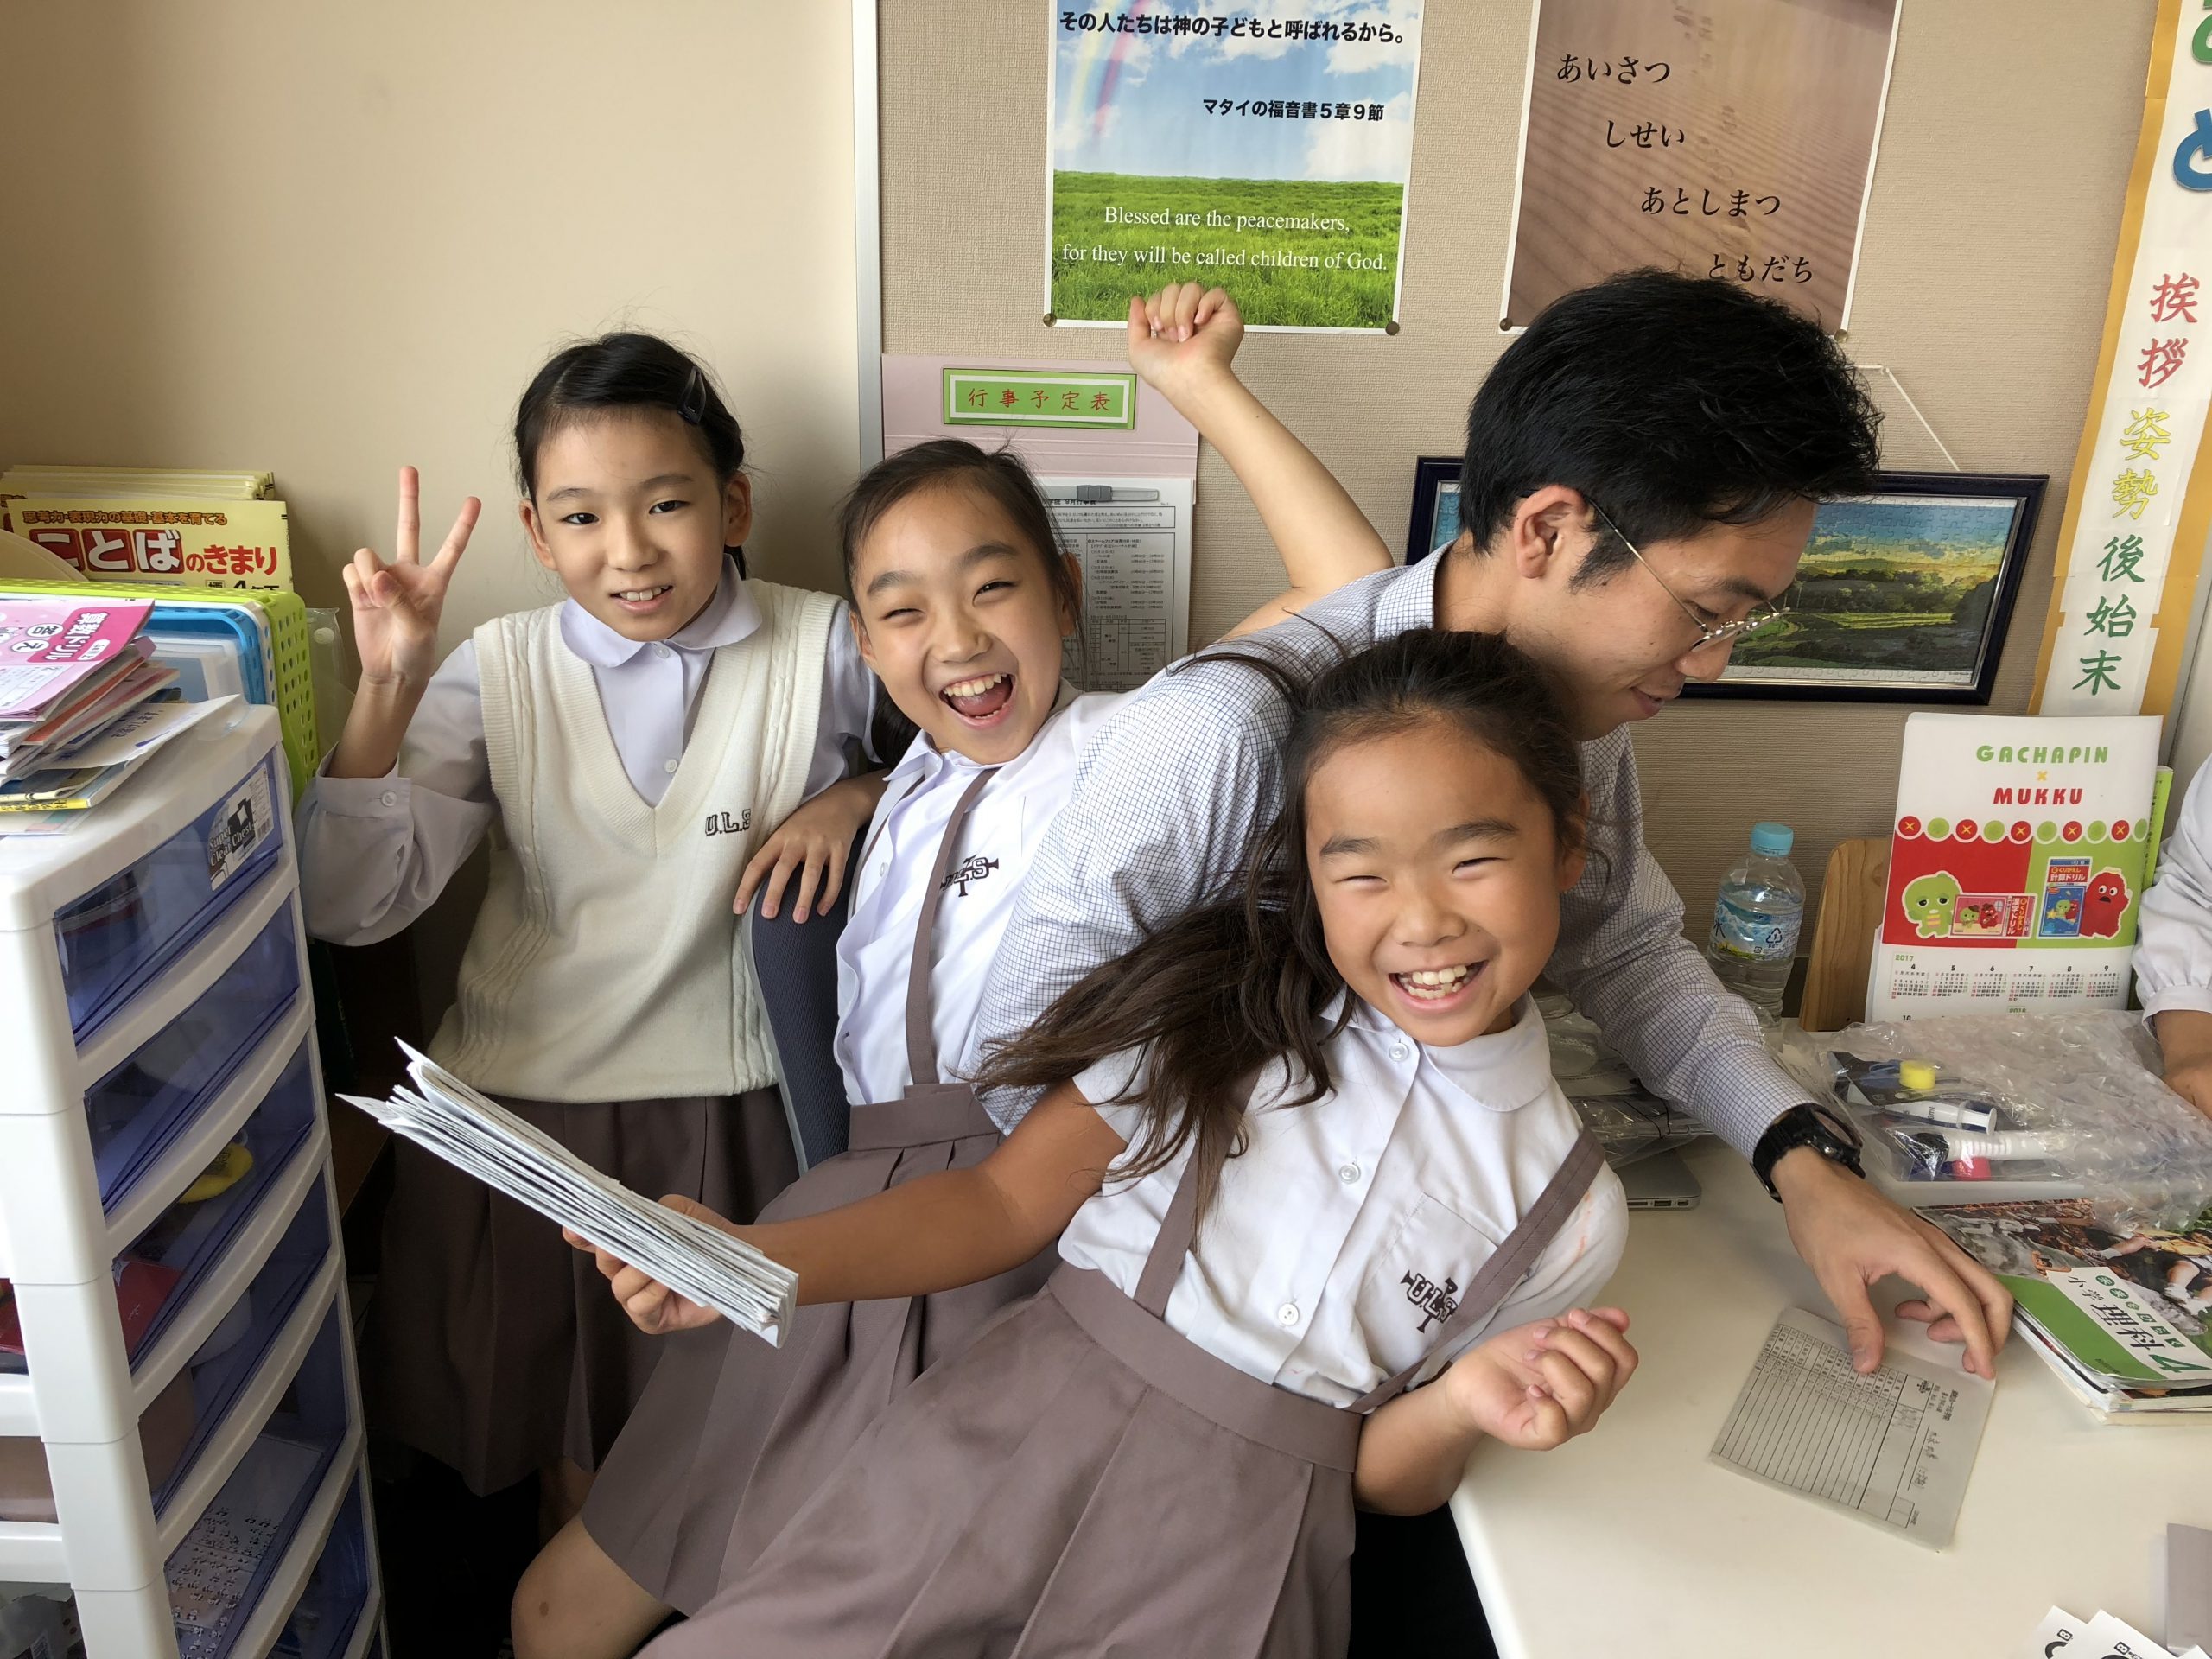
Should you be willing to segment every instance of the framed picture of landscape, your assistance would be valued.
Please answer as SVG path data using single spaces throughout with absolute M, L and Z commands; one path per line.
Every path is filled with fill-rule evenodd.
M 1821 505 L 1796 585 L 1782 602 L 1785 619 L 1739 641 L 1719 683 L 1687 686 L 1685 696 L 1987 704 L 2047 481 L 2047 476 L 1884 472 L 1872 494 L 1829 500 Z

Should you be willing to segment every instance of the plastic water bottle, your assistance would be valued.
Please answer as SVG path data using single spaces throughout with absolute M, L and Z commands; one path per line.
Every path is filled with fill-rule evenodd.
M 1805 893 L 1804 880 L 1789 859 L 1795 836 L 1789 825 L 1761 822 L 1751 828 L 1749 852 L 1729 870 L 1721 885 L 1707 950 L 1708 960 L 1723 985 L 1751 1004 L 1764 1026 L 1777 1021 L 1802 928 Z

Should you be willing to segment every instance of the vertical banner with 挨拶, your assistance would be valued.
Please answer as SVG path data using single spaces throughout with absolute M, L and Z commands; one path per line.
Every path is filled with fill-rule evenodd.
M 1173 282 L 1198 281 L 1228 288 L 1250 327 L 1335 332 L 1395 332 L 1402 264 L 1422 11 L 1421 0 L 1275 0 L 1236 6 L 1219 0 L 1128 0 L 1119 6 L 1052 7 L 1046 319 L 1063 325 L 1122 326 L 1130 297 Z
M 2145 113 L 2121 223 L 2100 360 L 2063 521 L 2053 592 L 2037 667 L 2035 712 L 2056 715 L 2166 713 L 2173 699 L 2208 528 L 2212 528 L 2212 479 L 2202 442 L 2212 390 L 2212 295 L 2203 291 L 2212 270 L 2212 10 L 2178 0 L 2162 0 L 2154 29 Z
M 1535 0 L 1513 237 L 1502 315 L 1507 327 L 1522 327 L 1560 296 L 1624 270 L 1650 265 L 1736 282 L 1788 303 L 1837 333 L 1845 327 L 1902 0 Z

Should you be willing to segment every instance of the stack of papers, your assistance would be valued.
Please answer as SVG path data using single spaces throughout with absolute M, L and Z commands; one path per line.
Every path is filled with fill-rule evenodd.
M 111 793 L 157 748 L 217 707 L 154 701 L 173 692 L 175 671 L 151 661 L 151 644 L 142 631 L 152 608 L 148 601 L 104 602 L 74 598 L 0 599 L 0 835 L 54 833 L 73 826 L 79 814 Z
M 698 1303 L 778 1346 L 794 1312 L 798 1275 L 740 1239 L 639 1195 L 582 1162 L 556 1141 L 402 1043 L 416 1090 L 397 1089 L 388 1101 L 341 1096 L 401 1135 Z
M 275 497 L 274 474 L 265 472 L 209 469 L 141 468 L 35 464 L 22 464 L 0 474 L 0 492 L 19 496 L 51 494 L 112 498 L 164 493 L 223 499 L 255 500 Z
M 2024 1659 L 2050 1659 L 2056 1655 L 2078 1656 L 2080 1659 L 2212 1659 L 2202 1646 L 2193 1643 L 2177 1649 L 2159 1643 L 2114 1615 L 2101 1611 L 2093 1619 L 2082 1620 L 2054 1605 L 2019 1652 Z

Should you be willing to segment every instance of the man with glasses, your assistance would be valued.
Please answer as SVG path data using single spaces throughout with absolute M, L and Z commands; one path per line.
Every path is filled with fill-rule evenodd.
M 2002 1286 L 1936 1231 L 1864 1183 L 1848 1128 L 1817 1107 L 1768 1054 L 1750 1007 L 1722 988 L 1682 931 L 1682 903 L 1643 844 L 1641 802 L 1627 724 L 1658 715 L 1689 682 L 1717 679 L 1736 640 L 1781 614 L 1821 498 L 1864 491 L 1878 462 L 1877 417 L 1851 365 L 1817 326 L 1734 283 L 1640 270 L 1562 297 L 1508 347 L 1472 399 L 1462 479 L 1460 538 L 1440 556 L 1360 580 L 1239 647 L 1265 650 L 1306 674 L 1396 632 L 1428 626 L 1504 633 L 1556 672 L 1580 725 L 1591 812 L 1589 873 L 1567 899 L 1551 976 L 1655 1092 L 1684 1104 L 1745 1155 L 1783 1205 L 1793 1242 L 1840 1313 L 1859 1368 L 1872 1370 L 1884 1344 L 1867 1287 L 1894 1273 L 1924 1293 L 1898 1311 L 1967 1347 L 1968 1369 L 1989 1376 L 2012 1311 Z M 1018 1033 L 1077 978 L 1229 880 L 1249 830 L 1275 806 L 1287 709 L 1262 675 L 1200 655 L 1139 691 L 1092 742 L 1070 804 L 1037 857 L 983 998 L 988 1036 Z M 1257 404 L 1227 373 L 1172 394 L 1235 467 Z M 1256 502 L 1280 541 L 1304 504 Z M 1008 1128 L 1029 1102 L 1008 1096 L 985 1104 Z M 1747 798 L 1719 809 L 1749 818 L 1758 804 Z

